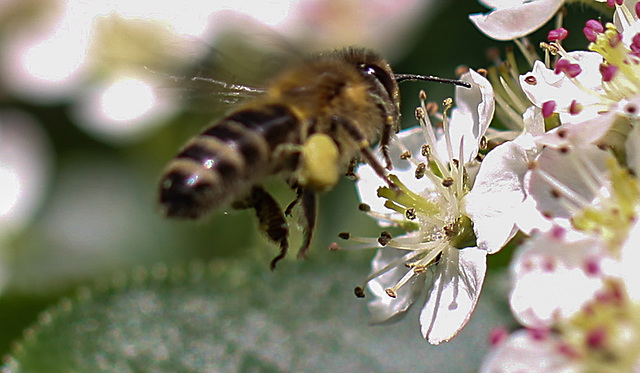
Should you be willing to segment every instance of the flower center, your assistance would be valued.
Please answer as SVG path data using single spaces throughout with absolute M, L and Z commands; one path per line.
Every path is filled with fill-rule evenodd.
M 595 300 L 588 304 L 572 318 L 559 325 L 558 330 L 564 345 L 560 346 L 560 351 L 571 358 L 581 361 L 586 372 L 622 372 L 634 370 L 640 357 L 640 349 L 636 346 L 640 345 L 640 305 L 629 300 L 625 295 L 625 290 L 616 284 L 610 283 L 608 289 L 599 295 Z

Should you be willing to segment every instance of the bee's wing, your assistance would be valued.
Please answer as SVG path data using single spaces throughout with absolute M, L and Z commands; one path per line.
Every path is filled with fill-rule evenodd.
M 303 59 L 299 50 L 275 35 L 261 32 L 249 35 L 245 30 L 240 32 L 229 32 L 216 40 L 216 47 L 208 46 L 206 55 L 178 72 L 156 72 L 150 66 L 146 69 L 162 77 L 164 83 L 158 87 L 160 92 L 176 96 L 181 100 L 186 110 L 198 112 L 217 112 L 227 110 L 229 105 L 235 105 L 245 100 L 263 95 L 270 80 L 288 66 Z
M 156 87 L 157 94 L 180 100 L 183 107 L 188 111 L 208 113 L 213 113 L 226 110 L 229 105 L 235 105 L 245 100 L 260 96 L 265 93 L 265 89 L 260 87 L 243 84 L 235 83 L 210 77 L 196 76 L 189 76 L 165 75 L 162 80 L 164 82 Z

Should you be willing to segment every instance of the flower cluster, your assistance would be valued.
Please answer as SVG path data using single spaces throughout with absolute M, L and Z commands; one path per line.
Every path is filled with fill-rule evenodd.
M 560 26 L 548 33 L 548 40 L 540 45 L 544 58 L 538 58 L 525 36 L 546 24 L 566 2 L 559 0 L 516 1 L 484 2 L 495 9 L 488 14 L 469 17 L 484 34 L 499 40 L 516 39 L 532 68 L 522 75 L 513 63 L 480 74 L 470 69 L 461 78 L 473 84 L 471 89 L 457 88 L 454 108 L 446 101 L 444 113 L 438 114 L 433 104 L 422 104 L 415 113 L 422 126 L 401 132 L 389 149 L 397 161 L 389 178 L 395 188 L 384 185 L 367 166 L 360 167 L 358 187 L 364 209 L 389 231 L 394 227 L 404 231 L 393 237 L 386 229 L 377 239 L 341 236 L 363 244 L 350 246 L 378 248 L 366 286 L 374 299 L 368 304 L 375 321 L 385 321 L 404 312 L 426 292 L 426 300 L 420 318 L 422 333 L 432 345 L 451 339 L 469 320 L 479 297 L 487 267 L 486 256 L 502 249 L 517 232 L 523 232 L 510 267 L 511 286 L 510 305 L 513 316 L 524 329 L 510 333 L 501 329 L 491 333 L 492 350 L 481 368 L 486 372 L 545 371 L 613 372 L 640 371 L 640 282 L 636 268 L 640 254 L 640 187 L 637 176 L 640 171 L 640 20 L 640 1 L 606 1 L 614 11 L 613 22 L 587 21 L 583 31 L 589 51 L 566 51 L 561 44 L 570 32 Z M 488 128 L 494 116 L 494 105 L 499 127 Z M 364 287 L 355 289 L 358 296 L 367 293 Z M 429 118 L 441 121 L 435 130 Z

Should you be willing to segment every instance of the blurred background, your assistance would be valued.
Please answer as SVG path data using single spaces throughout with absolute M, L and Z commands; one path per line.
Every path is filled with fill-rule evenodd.
M 220 77 L 250 83 L 261 81 L 266 70 L 260 56 L 293 47 L 305 53 L 357 44 L 376 49 L 389 59 L 396 72 L 436 75 L 455 79 L 455 69 L 462 64 L 476 69 L 488 66 L 487 48 L 508 46 L 483 37 L 466 18 L 469 14 L 487 11 L 473 0 L 440 1 L 426 0 L 334 0 L 202 1 L 170 2 L 138 0 L 1 0 L 0 5 L 0 355 L 4 355 L 26 327 L 34 323 L 38 313 L 78 287 L 132 268 L 162 263 L 169 266 L 194 261 L 237 259 L 260 263 L 265 273 L 277 249 L 257 233 L 252 211 L 218 211 L 202 222 L 168 221 L 159 216 L 156 201 L 157 184 L 165 165 L 177 152 L 181 145 L 224 111 L 203 82 L 190 82 L 188 77 Z M 331 277 L 331 263 L 352 263 L 358 275 L 342 284 L 346 295 L 365 278 L 373 252 L 330 252 L 326 249 L 340 231 L 350 231 L 362 236 L 379 234 L 375 222 L 357 211 L 357 197 L 352 183 L 345 179 L 335 190 L 321 197 L 319 222 L 308 260 L 325 270 L 323 275 Z M 436 103 L 453 96 L 453 86 L 408 82 L 402 86 L 404 127 L 413 126 L 418 91 L 423 88 Z M 283 206 L 294 196 L 279 182 L 269 186 Z M 294 253 L 278 265 L 300 267 Z M 407 321 L 420 340 L 416 314 Z M 294 229 L 291 247 L 296 248 L 300 241 L 300 232 Z M 351 304 L 364 310 L 366 301 Z

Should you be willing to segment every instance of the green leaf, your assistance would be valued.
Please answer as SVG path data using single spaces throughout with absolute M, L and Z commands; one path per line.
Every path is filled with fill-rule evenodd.
M 486 291 L 470 324 L 452 342 L 439 346 L 430 346 L 420 335 L 417 307 L 410 311 L 408 317 L 394 324 L 375 326 L 368 325 L 365 301 L 355 298 L 351 290 L 366 276 L 368 268 L 341 260 L 319 266 L 311 261 L 301 263 L 285 263 L 272 273 L 265 266 L 233 261 L 218 261 L 208 265 L 197 264 L 169 270 L 163 265 L 148 271 L 140 269 L 131 274 L 118 276 L 108 284 L 99 285 L 93 289 L 80 289 L 76 298 L 62 300 L 55 308 L 42 314 L 37 325 L 27 331 L 4 367 L 11 372 L 206 372 L 355 371 L 378 372 L 409 371 L 456 372 L 475 371 L 488 347 L 486 341 L 489 331 L 509 315 L 503 304 L 496 304 L 502 289 Z

